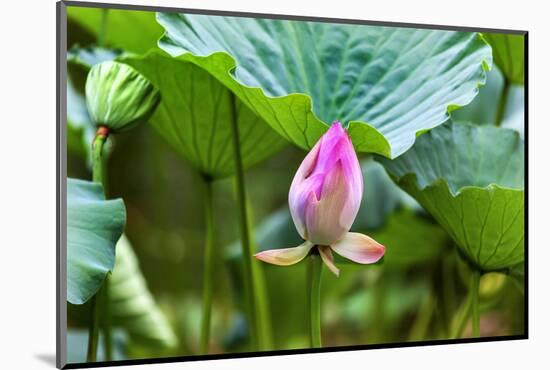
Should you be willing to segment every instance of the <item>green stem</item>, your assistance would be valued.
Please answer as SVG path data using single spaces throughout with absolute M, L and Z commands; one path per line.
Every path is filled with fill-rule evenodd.
M 212 298 L 214 265 L 214 257 L 215 255 L 213 250 L 214 242 L 214 230 L 213 207 L 212 182 L 211 178 L 205 178 L 205 206 L 206 236 L 204 252 L 203 288 L 202 318 L 201 325 L 200 352 L 202 354 L 207 354 L 208 352 L 210 337 Z
M 107 29 L 107 25 L 108 9 L 102 9 L 99 32 L 98 31 L 98 36 L 97 40 L 98 46 L 105 46 Z
M 254 285 L 253 299 L 257 314 L 258 340 L 258 350 L 273 350 L 272 328 L 270 318 L 269 299 L 266 289 L 266 283 L 263 271 L 263 265 L 254 259 L 252 261 L 252 269 Z M 249 199 L 246 199 L 247 208 L 249 211 L 249 222 L 253 219 L 252 208 L 251 210 Z M 253 232 L 253 224 L 249 223 L 249 240 L 255 240 Z
M 499 98 L 496 115 L 495 120 L 495 125 L 499 127 L 500 126 L 501 126 L 505 111 L 507 101 L 510 87 L 510 85 L 509 81 L 505 78 L 504 81 L 504 85 L 501 94 Z
M 455 314 L 452 321 L 452 326 L 450 336 L 451 340 L 452 339 L 460 338 L 463 331 L 470 316 L 472 301 L 472 292 L 470 291 L 467 296 L 465 301 L 461 305 Z
M 456 304 L 456 300 L 455 271 L 455 266 L 456 256 L 454 250 L 443 257 L 442 266 L 442 293 L 441 297 L 442 301 L 442 308 L 444 321 L 443 325 L 445 333 L 447 337 L 450 335 L 453 312 Z
M 259 345 L 262 341 L 262 333 L 258 324 L 258 315 L 257 308 L 255 303 L 258 299 L 258 293 L 256 290 L 256 281 L 253 266 L 253 254 L 250 237 L 248 213 L 247 212 L 244 172 L 240 147 L 239 131 L 235 97 L 232 94 L 231 109 L 232 118 L 231 120 L 235 170 L 236 190 L 237 204 L 239 212 L 239 221 L 244 273 L 243 281 L 249 319 L 252 346 L 254 350 L 259 349 Z
M 471 309 L 472 329 L 472 333 L 473 337 L 480 337 L 480 323 L 479 300 L 479 290 L 480 278 L 481 274 L 477 269 L 472 272 L 471 284 L 470 291 L 471 289 L 472 303 Z
M 112 354 L 112 319 L 110 309 L 110 277 L 111 273 L 108 273 L 106 279 L 102 288 L 102 295 L 101 299 L 103 302 L 102 314 L 103 318 L 103 325 L 102 325 L 104 336 L 103 346 L 105 355 L 105 360 L 110 361 L 113 359 Z
M 87 362 L 95 362 L 97 358 L 98 337 L 99 331 L 98 323 L 99 319 L 99 313 L 100 309 L 97 300 L 97 294 L 90 299 L 91 305 L 91 322 L 89 327 L 88 338 L 87 358 Z
M 432 293 L 430 292 L 423 301 L 419 308 L 414 322 L 410 329 L 409 340 L 412 341 L 418 341 L 422 340 L 427 339 L 426 337 L 431 321 L 434 311 L 437 305 L 437 301 L 434 297 Z
M 92 153 L 93 157 L 92 172 L 92 177 L 93 181 L 99 183 L 103 185 L 104 172 L 103 149 L 107 136 L 106 134 L 97 134 L 93 142 Z
M 91 299 L 91 314 L 88 338 L 87 362 L 95 362 L 97 358 L 97 352 L 101 311 L 105 309 L 104 305 L 107 301 L 103 287 Z M 92 145 L 92 157 L 93 155 L 92 175 L 93 181 L 102 184 L 104 168 L 103 157 L 103 149 L 109 130 L 102 126 L 100 126 Z M 106 340 L 110 343 L 110 338 Z M 107 335 L 110 336 L 110 331 Z
M 310 345 L 313 348 L 318 348 L 322 347 L 321 332 L 321 318 L 320 299 L 320 295 L 322 264 L 322 260 L 318 254 L 310 254 L 307 273 L 307 283 L 306 281 L 308 292 L 307 292 L 309 311 Z

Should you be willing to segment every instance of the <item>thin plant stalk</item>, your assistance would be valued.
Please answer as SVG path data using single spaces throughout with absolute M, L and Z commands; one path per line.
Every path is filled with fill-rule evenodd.
M 263 265 L 252 259 L 252 269 L 254 285 L 253 299 L 257 314 L 258 338 L 258 350 L 273 350 L 272 328 L 270 318 L 269 299 L 266 289 L 266 283 L 263 271 Z M 255 240 L 253 230 L 253 226 L 252 222 L 253 218 L 253 210 L 250 205 L 250 201 L 246 197 L 246 202 L 249 216 L 248 219 L 249 223 L 248 228 L 249 232 L 248 237 L 251 241 Z
M 447 338 L 449 336 L 452 329 L 451 327 L 454 308 L 456 300 L 455 269 L 456 256 L 454 251 L 443 257 L 441 274 L 442 282 L 441 286 L 442 290 L 441 295 L 443 316 L 444 320 L 444 329 Z
M 471 311 L 472 327 L 472 333 L 473 337 L 480 337 L 480 323 L 479 300 L 479 289 L 480 279 L 481 273 L 477 270 L 472 271 L 471 283 L 471 287 L 470 287 L 472 299 Z
M 469 319 L 470 319 L 470 315 L 472 303 L 472 292 L 470 291 L 467 296 L 466 300 L 463 302 L 453 317 L 450 335 L 450 339 L 460 338 Z
M 107 25 L 108 13 L 108 9 L 102 9 L 101 17 L 100 22 L 100 26 L 98 34 L 97 41 L 99 46 L 105 46 L 106 41 Z
M 510 82 L 505 77 L 504 81 L 504 85 L 501 94 L 499 98 L 495 120 L 495 125 L 497 126 L 501 126 L 505 111 L 506 105 L 508 98 L 510 87 Z
M 424 299 L 420 306 L 415 319 L 409 333 L 409 341 L 418 341 L 426 339 L 427 334 L 430 326 L 431 320 L 433 316 L 438 303 L 438 301 L 430 292 Z
M 479 333 L 480 329 L 479 298 L 479 284 L 481 273 L 477 270 L 473 270 L 470 283 L 470 288 L 466 299 L 456 313 L 453 319 L 451 334 L 450 338 L 453 339 L 460 338 L 468 321 L 471 320 L 472 324 L 472 336 L 477 337 L 481 334 Z
M 99 319 L 100 311 L 97 300 L 97 294 L 90 299 L 91 305 L 91 321 L 89 326 L 88 335 L 87 358 L 87 362 L 95 362 L 97 359 L 97 351 L 98 343 L 99 327 L 98 323 Z
M 91 313 L 88 337 L 87 362 L 95 362 L 97 359 L 97 352 L 101 312 L 104 308 L 102 300 L 105 300 L 103 289 L 100 289 L 91 299 Z M 103 180 L 104 165 L 103 160 L 103 149 L 106 139 L 108 131 L 105 127 L 100 126 L 92 145 L 92 156 L 93 160 L 92 171 L 92 177 L 93 181 L 102 184 Z
M 320 303 L 322 260 L 318 254 L 314 253 L 308 257 L 307 276 L 307 295 L 309 311 L 310 346 L 312 348 L 322 348 L 321 331 L 321 312 Z
M 235 96 L 231 94 L 232 134 L 233 153 L 235 168 L 235 178 L 237 206 L 239 214 L 239 221 L 241 244 L 243 260 L 243 277 L 246 306 L 250 328 L 250 333 L 251 343 L 254 350 L 262 350 L 269 349 L 270 339 L 266 337 L 269 334 L 263 331 L 261 327 L 269 327 L 268 316 L 267 312 L 260 310 L 267 307 L 265 300 L 266 296 L 263 291 L 263 280 L 258 276 L 261 271 L 254 266 L 252 242 L 250 228 L 250 223 L 247 206 L 244 174 L 244 170 L 240 145 L 238 121 Z
M 113 359 L 112 352 L 112 319 L 110 307 L 110 285 L 111 273 L 108 273 L 105 281 L 102 288 L 102 298 L 103 302 L 102 315 L 102 325 L 104 337 L 103 345 L 105 356 L 105 361 L 110 361 Z
M 205 177 L 205 202 L 204 206 L 205 210 L 206 232 L 206 236 L 204 252 L 203 289 L 202 315 L 201 322 L 200 353 L 207 354 L 209 346 L 210 338 L 211 318 L 214 265 L 214 258 L 215 254 L 213 250 L 214 244 L 214 230 L 213 207 L 212 179 Z
M 103 185 L 104 173 L 103 149 L 106 141 L 108 130 L 105 126 L 100 126 L 93 142 L 92 153 L 92 158 L 93 162 L 92 167 L 92 178 L 93 182 L 99 183 Z

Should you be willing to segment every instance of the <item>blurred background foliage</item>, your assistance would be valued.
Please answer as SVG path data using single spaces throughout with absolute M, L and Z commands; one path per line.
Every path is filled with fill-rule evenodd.
M 117 247 L 117 253 L 129 254 L 129 265 L 115 265 L 113 279 L 124 269 L 119 283 L 129 285 L 120 289 L 124 315 L 113 312 L 115 359 L 197 354 L 201 308 L 201 284 L 204 235 L 203 180 L 148 124 L 133 129 L 110 137 L 106 187 L 107 198 L 123 197 L 127 211 L 125 235 Z M 451 238 L 418 203 L 394 184 L 381 165 L 367 155 L 360 155 L 365 182 L 364 200 L 353 229 L 366 233 L 388 247 L 383 261 L 368 267 L 340 261 L 341 275 L 338 279 L 325 270 L 322 277 L 322 317 L 324 346 L 333 346 L 397 342 L 450 338 L 453 325 L 458 325 L 461 305 L 466 295 L 468 268 L 457 256 Z M 157 41 L 163 31 L 152 12 L 108 10 L 88 8 L 68 7 L 69 82 L 68 91 L 68 133 L 67 160 L 69 177 L 91 179 L 89 149 L 94 130 L 86 111 L 82 93 L 83 79 L 89 67 L 98 61 L 110 59 L 123 52 L 140 53 L 157 48 Z M 210 353 L 247 351 L 247 327 L 242 305 L 242 287 L 238 262 L 240 250 L 233 181 L 229 178 L 214 181 L 215 244 L 217 252 L 212 331 Z M 306 152 L 287 144 L 279 153 L 245 172 L 257 250 L 298 245 L 300 241 L 287 208 L 288 187 Z M 262 263 L 269 296 L 269 310 L 273 327 L 273 349 L 305 348 L 309 346 L 305 291 L 305 264 L 283 268 Z M 482 336 L 523 334 L 523 286 L 504 274 L 492 273 L 484 276 L 481 283 Z M 508 83 L 497 65 L 489 74 L 487 83 L 470 105 L 453 113 L 452 120 L 493 125 L 499 114 L 504 114 L 503 126 L 523 130 L 523 86 Z M 85 357 L 88 305 L 74 306 L 69 304 L 68 362 L 83 362 Z M 509 88 L 503 112 L 499 113 L 499 98 L 503 88 Z M 101 34 L 101 22 L 106 22 L 107 33 Z M 468 336 L 469 326 L 465 325 L 463 335 Z M 100 42 L 106 49 L 96 49 Z

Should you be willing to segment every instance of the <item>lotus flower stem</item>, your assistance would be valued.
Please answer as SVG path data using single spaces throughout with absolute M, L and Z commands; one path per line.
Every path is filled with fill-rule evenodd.
M 200 354 L 207 354 L 210 340 L 211 314 L 212 300 L 214 264 L 215 254 L 213 250 L 214 242 L 214 230 L 213 207 L 212 182 L 211 178 L 205 178 L 205 204 L 206 238 L 204 252 L 203 288 L 203 299 L 201 325 L 200 350 Z
M 99 330 L 99 325 L 101 317 L 101 311 L 106 308 L 108 297 L 105 296 L 105 292 L 102 287 L 91 299 L 91 314 L 89 327 L 87 357 L 87 362 L 95 362 L 97 358 L 97 353 Z M 105 126 L 100 126 L 94 139 L 92 150 L 93 159 L 92 170 L 92 175 L 93 181 L 103 184 L 103 174 L 104 170 L 103 153 L 103 148 L 108 134 L 108 130 Z M 106 343 L 110 344 L 110 338 L 106 339 Z M 105 352 L 110 354 L 110 350 Z M 110 333 L 106 335 L 110 336 Z
M 316 253 L 313 253 L 308 257 L 309 261 L 307 271 L 307 286 L 308 292 L 307 296 L 309 309 L 310 345 L 313 348 L 318 348 L 322 347 L 321 332 L 321 315 L 320 300 L 321 284 L 322 262 L 320 255 Z
M 99 183 L 103 185 L 104 173 L 103 148 L 110 130 L 104 126 L 99 126 L 96 135 L 93 142 L 92 151 L 93 158 L 92 171 L 92 177 L 93 181 Z
M 479 290 L 480 278 L 481 274 L 480 274 L 479 270 L 475 269 L 472 273 L 471 284 L 471 289 L 470 287 L 472 300 L 471 310 L 472 330 L 472 337 L 480 337 L 480 323 L 479 300 Z
M 112 324 L 111 320 L 109 300 L 109 295 L 110 273 L 108 273 L 102 287 L 100 289 L 92 299 L 92 316 L 89 330 L 88 357 L 89 361 L 96 361 L 99 331 L 100 323 L 103 331 L 104 340 L 103 344 L 105 356 L 105 360 L 109 361 L 112 360 L 112 343 L 111 328 Z M 104 145 L 110 132 L 108 128 L 104 126 L 99 126 L 93 142 L 92 155 L 93 155 L 92 174 L 93 181 L 101 183 L 105 190 L 105 163 L 103 155 Z

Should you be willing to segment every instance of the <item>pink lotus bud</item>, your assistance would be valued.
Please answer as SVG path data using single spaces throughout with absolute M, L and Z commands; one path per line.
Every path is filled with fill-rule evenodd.
M 310 151 L 300 166 L 291 185 L 289 195 L 289 207 L 295 225 L 299 233 L 306 242 L 299 247 L 270 250 L 255 254 L 258 259 L 278 265 L 290 265 L 298 262 L 306 256 L 316 246 L 326 265 L 337 275 L 339 270 L 334 266 L 332 251 L 356 262 L 365 264 L 377 262 L 384 254 L 386 248 L 367 236 L 349 232 L 359 209 L 363 192 L 363 181 L 361 169 L 351 141 L 339 122 L 335 122 Z
M 330 245 L 339 240 L 350 230 L 360 206 L 363 190 L 363 182 L 361 169 L 351 141 L 339 122 L 334 122 L 331 127 L 321 138 L 303 161 L 294 178 L 289 192 L 289 204 L 292 217 L 296 227 L 302 238 L 318 245 Z

